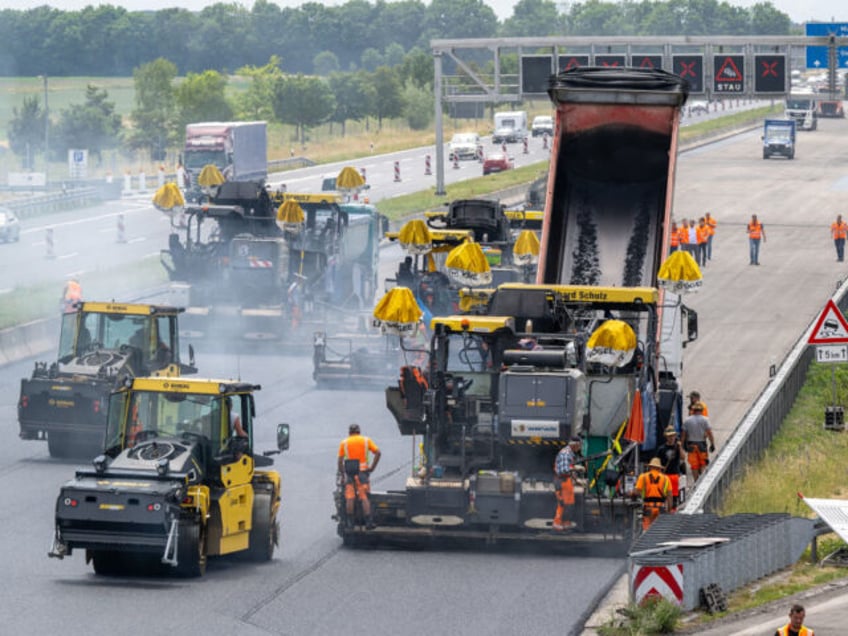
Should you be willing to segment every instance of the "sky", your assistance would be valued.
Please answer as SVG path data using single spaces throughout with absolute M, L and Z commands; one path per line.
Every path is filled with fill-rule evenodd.
M 178 6 L 191 11 L 195 11 L 212 4 L 216 4 L 216 0 L 114 0 L 101 2 L 101 0 L 0 0 L 0 9 L 30 9 L 44 4 L 68 11 L 75 11 L 90 5 L 109 4 L 122 7 L 132 11 L 164 9 Z M 771 0 L 772 5 L 787 14 L 793 22 L 848 22 L 848 3 L 844 0 Z M 486 3 L 493 9 L 500 20 L 504 20 L 512 15 L 512 8 L 515 4 L 515 0 L 487 0 Z M 306 0 L 276 0 L 276 4 L 285 7 L 299 7 Z M 759 0 L 729 0 L 730 4 L 745 7 L 754 5 Z M 254 6 L 252 0 L 228 0 L 246 7 Z M 345 0 L 323 0 L 324 4 L 331 5 L 344 4 Z M 563 5 L 572 4 L 574 0 L 554 0 Z
M 45 5 L 68 11 L 77 10 L 89 5 L 107 4 L 124 7 L 129 10 L 154 10 L 178 6 L 190 10 L 199 10 L 208 5 L 216 4 L 215 0 L 91 0 L 0 0 L 0 9 L 27 9 Z M 820 21 L 848 22 L 848 2 L 844 0 L 771 0 L 772 5 L 787 14 L 793 22 Z M 486 0 L 486 4 L 492 7 L 499 19 L 503 20 L 511 16 L 515 0 Z M 285 7 L 298 7 L 306 0 L 276 0 L 276 4 Z M 732 5 L 748 7 L 760 0 L 729 0 Z M 345 0 L 321 0 L 325 5 L 343 5 Z M 252 0 L 228 0 L 247 7 L 252 7 Z M 554 0 L 561 4 L 571 4 L 576 0 Z

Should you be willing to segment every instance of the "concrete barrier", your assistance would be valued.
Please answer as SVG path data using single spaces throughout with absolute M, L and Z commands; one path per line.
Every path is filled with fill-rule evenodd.
M 0 330 L 0 365 L 7 364 L 54 351 L 58 345 L 58 338 L 60 327 L 59 318 L 54 318 L 35 321 L 21 325 Z

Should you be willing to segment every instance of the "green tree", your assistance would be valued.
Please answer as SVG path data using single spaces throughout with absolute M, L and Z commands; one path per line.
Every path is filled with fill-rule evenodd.
M 295 76 L 284 77 L 277 81 L 275 88 L 273 105 L 277 120 L 297 126 L 298 136 L 301 144 L 305 144 L 305 132 L 308 127 L 312 127 L 328 121 L 335 109 L 335 99 L 331 90 L 326 81 L 319 78 L 299 74 Z
M 751 19 L 751 24 L 750 33 L 754 35 L 781 35 L 790 33 L 791 21 L 788 15 L 779 11 L 769 2 L 760 2 L 749 8 Z
M 363 69 L 373 72 L 380 66 L 383 65 L 384 57 L 376 48 L 366 48 L 363 52 L 360 59 L 361 65 Z
M 513 9 L 513 15 L 505 21 L 502 30 L 503 34 L 508 37 L 536 37 L 561 34 L 562 30 L 562 21 L 555 3 L 551 0 L 518 0 Z
M 371 79 L 377 97 L 375 114 L 378 119 L 378 129 L 382 129 L 382 118 L 392 118 L 402 116 L 404 104 L 402 93 L 402 85 L 397 72 L 393 69 L 386 66 L 381 66 L 372 74 Z
M 273 102 L 276 83 L 283 78 L 280 58 L 272 55 L 266 65 L 260 67 L 252 66 L 245 66 L 238 69 L 236 75 L 249 77 L 250 83 L 246 91 L 240 93 L 233 99 L 239 118 L 247 120 L 274 120 Z
M 347 120 L 359 121 L 376 110 L 376 89 L 363 71 L 357 73 L 335 73 L 329 76 L 329 86 L 335 98 L 335 108 L 331 117 L 331 121 L 339 123 L 341 127 L 341 134 L 344 138 Z
M 175 123 L 177 130 L 183 130 L 186 124 L 193 122 L 214 121 L 230 121 L 233 117 L 233 108 L 226 98 L 225 93 L 228 82 L 227 78 L 216 71 L 208 70 L 200 74 L 188 73 L 184 81 L 177 85 L 175 92 L 175 97 L 177 112 Z
M 392 67 L 398 66 L 402 64 L 405 54 L 404 47 L 394 41 L 385 48 L 383 58 L 385 65 Z
M 427 16 L 424 32 L 428 38 L 441 38 L 445 39 L 460 38 L 483 38 L 496 36 L 498 28 L 498 21 L 493 9 L 481 0 L 432 0 L 427 10 Z
M 115 103 L 108 100 L 108 92 L 90 84 L 86 88 L 85 102 L 81 104 L 73 104 L 62 110 L 55 128 L 56 149 L 64 154 L 71 148 L 88 149 L 90 155 L 100 163 L 103 150 L 114 148 L 119 145 L 122 126 L 122 118 L 115 110 Z
M 430 124 L 434 115 L 434 101 L 432 92 L 423 89 L 412 82 L 407 82 L 404 87 L 402 95 L 403 103 L 403 114 L 408 124 L 412 130 L 425 130 Z
M 339 60 L 336 54 L 331 51 L 325 50 L 315 56 L 313 63 L 314 73 L 320 76 L 327 76 L 340 70 Z
M 433 56 L 427 53 L 418 47 L 413 47 L 404 57 L 403 61 L 400 66 L 399 72 L 402 77 L 422 88 L 432 88 L 434 80 L 434 63 Z
M 34 154 L 44 151 L 45 131 L 45 112 L 40 103 L 38 96 L 24 97 L 20 111 L 17 106 L 13 108 L 12 118 L 8 125 L 8 134 L 10 149 L 22 159 L 22 166 L 31 171 L 34 167 Z
M 175 126 L 176 103 L 173 85 L 177 72 L 176 66 L 170 61 L 160 58 L 135 69 L 133 73 L 135 94 L 135 107 L 131 113 L 132 127 L 127 136 L 127 145 L 134 150 L 146 149 L 158 151 L 175 142 L 179 136 Z

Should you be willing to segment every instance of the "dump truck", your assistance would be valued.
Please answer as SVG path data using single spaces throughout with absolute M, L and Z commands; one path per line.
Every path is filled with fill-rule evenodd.
M 687 98 L 688 84 L 675 75 L 651 69 L 586 68 L 564 71 L 551 79 L 549 94 L 556 108 L 556 124 L 536 283 L 505 283 L 492 291 L 484 312 L 434 317 L 426 366 L 401 368 L 399 381 L 386 389 L 386 401 L 401 434 L 413 439 L 414 466 L 401 489 L 371 492 L 373 529 L 359 517 L 347 519 L 341 486 L 335 492 L 337 531 L 347 546 L 365 542 L 413 542 L 452 539 L 487 542 L 541 542 L 544 546 L 580 541 L 614 541 L 625 546 L 638 530 L 639 507 L 629 495 L 640 466 L 640 452 L 656 446 L 666 425 L 680 426 L 682 407 L 682 348 L 697 335 L 697 315 L 659 286 L 658 269 L 667 255 L 680 110 Z M 577 479 L 572 529 L 556 532 L 552 524 L 557 502 L 553 469 L 556 453 L 575 435 L 583 441 L 585 479 Z
M 278 513 L 281 501 L 281 480 L 270 455 L 288 449 L 289 429 L 285 423 L 277 426 L 277 449 L 259 453 L 254 450 L 258 423 L 253 395 L 261 387 L 241 381 L 210 379 L 136 378 L 126 376 L 109 399 L 105 451 L 93 459 L 91 467 L 77 469 L 74 477 L 61 487 L 56 503 L 54 538 L 48 556 L 62 559 L 82 549 L 98 575 L 114 575 L 162 569 L 187 577 L 203 576 L 209 556 L 240 554 L 254 561 L 269 561 L 279 541 Z
M 185 142 L 182 157 L 183 164 L 189 178 L 189 185 L 186 198 L 192 201 L 200 202 L 204 198 L 198 183 L 198 177 L 205 166 L 214 165 L 228 181 L 255 181 L 263 183 L 267 177 L 267 124 L 263 121 L 251 121 L 249 122 L 211 122 L 191 123 L 186 125 Z
M 783 156 L 789 159 L 794 159 L 795 155 L 796 137 L 796 120 L 790 118 L 788 119 L 766 119 L 764 122 L 764 128 L 762 137 L 763 149 L 763 159 L 768 159 L 775 155 Z
M 372 302 L 376 291 L 379 242 L 382 218 L 371 205 L 343 204 L 339 196 L 332 193 L 309 194 L 289 193 L 271 194 L 258 182 L 224 182 L 208 202 L 186 206 L 186 229 L 174 228 L 160 259 L 170 278 L 173 303 L 186 306 L 182 337 L 213 342 L 225 348 L 234 342 L 277 343 L 282 347 L 261 349 L 269 352 L 287 348 L 308 351 L 314 331 L 350 329 L 346 322 L 357 323 L 358 311 Z M 303 222 L 290 230 L 276 220 L 278 206 L 293 200 L 302 210 Z
M 109 395 L 121 378 L 127 376 L 155 375 L 176 377 L 196 372 L 193 347 L 189 347 L 189 364 L 181 363 L 178 317 L 184 309 L 171 306 L 107 302 L 78 302 L 62 315 L 57 359 L 53 362 L 37 361 L 31 377 L 22 379 L 18 407 L 20 438 L 28 440 L 46 440 L 52 457 L 92 457 L 103 450 L 103 441 L 106 430 L 106 408 Z

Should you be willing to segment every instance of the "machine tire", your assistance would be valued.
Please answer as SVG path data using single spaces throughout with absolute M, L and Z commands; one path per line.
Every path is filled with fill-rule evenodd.
M 207 554 L 205 540 L 205 532 L 198 521 L 185 521 L 180 524 L 177 555 L 178 561 L 176 568 L 177 574 L 184 578 L 196 578 L 205 575 L 207 561 Z
M 271 493 L 255 493 L 252 514 L 252 525 L 249 540 L 248 556 L 252 561 L 266 562 L 272 559 L 277 540 L 279 529 L 278 522 L 271 518 Z
M 92 551 L 92 564 L 95 574 L 102 576 L 115 576 L 123 574 L 125 569 L 125 563 L 120 552 L 103 550 Z
M 53 432 L 49 432 L 47 440 L 49 453 L 51 457 L 58 458 L 67 458 L 73 456 L 73 448 L 72 448 L 70 436 L 64 433 Z
M 788 155 L 788 159 L 792 160 L 793 158 L 794 160 L 795 154 L 794 149 L 790 151 L 790 152 Z

